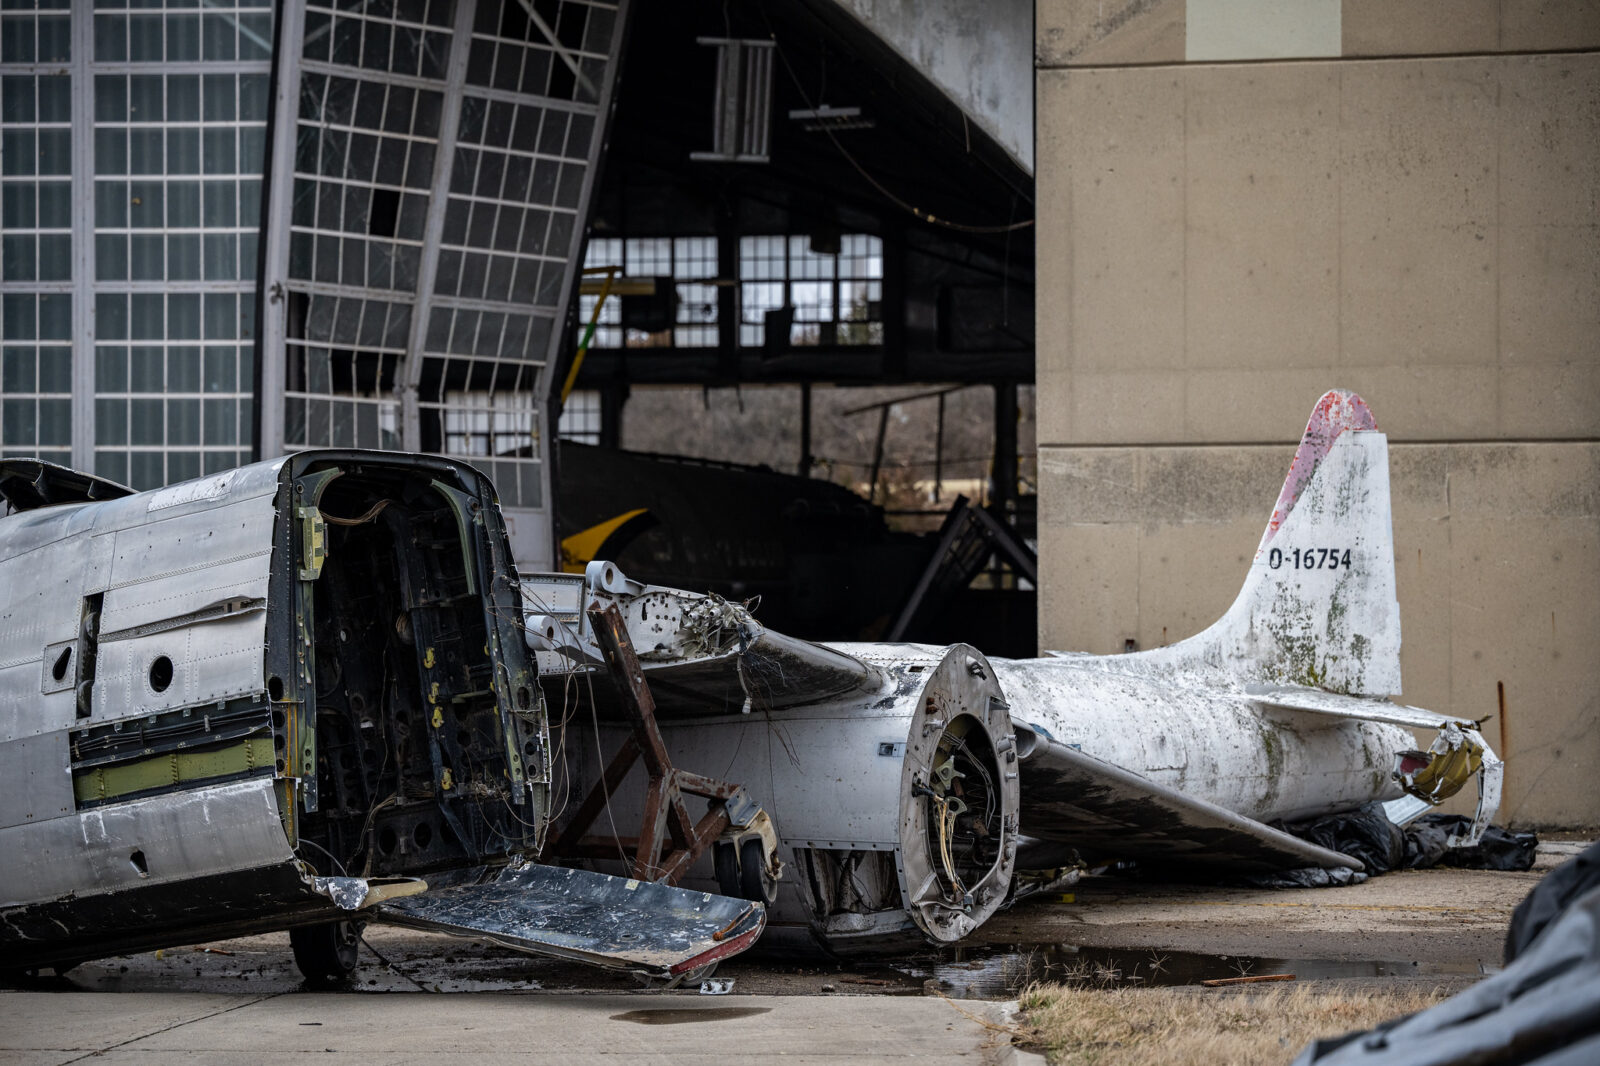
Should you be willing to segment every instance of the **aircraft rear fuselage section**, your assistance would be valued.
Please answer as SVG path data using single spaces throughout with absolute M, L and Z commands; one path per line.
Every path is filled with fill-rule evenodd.
M 531 655 L 525 647 L 503 525 L 489 483 L 469 467 L 435 458 L 309 453 L 121 499 L 24 511 L 0 520 L 0 771 L 9 783 L 0 800 L 0 839 L 13 859 L 0 870 L 0 940 L 42 962 L 87 957 L 180 928 L 212 931 L 327 919 L 340 913 L 312 888 L 311 874 L 411 875 L 443 867 L 490 863 L 539 847 L 547 813 L 547 741 Z
M 990 659 L 1011 706 L 1011 717 L 1089 755 L 1258 821 L 1294 821 L 1401 795 L 1391 772 L 1393 752 L 1416 746 L 1411 732 L 1401 727 L 1374 721 L 1334 720 L 1313 721 L 1261 707 L 1221 675 L 1210 685 L 1195 677 L 1184 683 L 1118 668 L 1115 659 L 1062 657 L 1031 660 Z
M 759 707 L 751 712 L 662 719 L 660 729 L 675 764 L 715 766 L 759 797 L 777 825 L 785 873 L 773 919 L 807 924 L 830 945 L 863 948 L 961 940 L 1007 900 L 1016 858 L 1018 792 L 1014 735 L 992 672 L 981 655 L 968 646 L 832 645 L 868 666 L 857 691 L 802 706 L 766 708 L 760 667 L 747 674 Z M 644 797 L 636 781 L 613 798 L 619 811 L 635 810 Z M 695 871 L 709 887 L 709 867 Z M 569 739 L 582 746 L 587 729 Z

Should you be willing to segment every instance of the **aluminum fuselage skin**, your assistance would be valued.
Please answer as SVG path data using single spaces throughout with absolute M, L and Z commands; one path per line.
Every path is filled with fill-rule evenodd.
M 26 510 L 0 518 L 0 843 L 9 859 L 0 866 L 0 950 L 7 966 L 59 965 L 141 947 L 276 928 L 341 916 L 330 900 L 312 890 L 309 869 L 292 845 L 298 820 L 317 809 L 314 668 L 302 514 L 295 514 L 296 479 L 318 464 L 326 471 L 343 462 L 453 486 L 479 504 L 461 535 L 485 573 L 503 576 L 481 584 L 485 608 L 515 615 L 518 606 L 503 529 L 488 481 L 464 464 L 430 457 L 325 452 L 301 454 L 123 498 Z M 502 666 L 531 686 L 531 661 L 517 632 Z M 527 762 L 543 761 L 534 733 Z M 163 747 L 165 735 L 185 738 Z

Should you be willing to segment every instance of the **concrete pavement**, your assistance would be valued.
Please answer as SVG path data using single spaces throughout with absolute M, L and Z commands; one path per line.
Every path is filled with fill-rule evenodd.
M 621 995 L 380 994 L 294 993 L 266 994 L 0 992 L 0 1062 L 22 1066 L 62 1066 L 87 1060 L 99 1065 L 301 1063 L 308 1054 L 329 1066 L 387 1064 L 564 1066 L 593 1060 L 648 1064 L 734 1063 L 774 1059 L 797 1063 L 889 1062 L 1003 1064 L 1015 1061 L 1008 1038 L 992 1026 L 1005 1020 L 1004 1003 L 949 1001 L 932 997 Z

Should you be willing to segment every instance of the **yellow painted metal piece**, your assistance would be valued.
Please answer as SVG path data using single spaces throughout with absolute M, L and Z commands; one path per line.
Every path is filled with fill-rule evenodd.
M 1403 782 L 1406 791 L 1436 806 L 1457 793 L 1482 767 L 1483 746 L 1474 740 L 1472 734 L 1465 734 L 1460 745 L 1441 753 L 1433 753 L 1427 765 L 1409 776 L 1409 781 Z
M 656 292 L 655 277 L 616 277 L 611 283 L 609 293 L 619 296 L 653 296 Z M 604 279 L 583 280 L 580 285 L 580 293 L 587 296 L 600 294 L 607 287 Z M 601 272 L 609 272 L 616 268 L 600 268 Z
M 296 512 L 302 523 L 300 581 L 312 581 L 319 577 L 327 555 L 326 534 L 326 525 L 322 516 L 315 506 L 299 506 Z
M 638 508 L 621 514 L 611 519 L 578 532 L 562 540 L 561 547 L 563 570 L 569 573 L 583 573 L 588 562 L 592 561 L 605 541 L 620 527 L 637 516 L 647 513 L 647 508 Z
M 597 299 L 582 339 L 578 347 L 561 392 L 561 404 L 565 404 L 576 383 L 581 366 L 585 359 L 600 317 L 601 311 L 622 268 L 611 265 L 610 267 L 586 268 L 582 271 L 586 275 L 603 273 L 606 277 L 599 290 Z
M 429 669 L 433 668 L 437 662 L 434 650 L 431 646 L 425 649 L 423 664 L 424 668 Z
M 273 764 L 273 748 L 269 738 L 247 738 L 224 747 L 201 751 L 178 751 L 113 765 L 75 770 L 73 776 L 74 798 L 80 803 L 103 801 L 160 788 L 244 773 L 258 766 Z
M 362 906 L 367 908 L 387 900 L 420 894 L 427 891 L 429 885 L 423 878 L 410 878 L 378 879 L 368 880 L 368 891 Z
M 431 720 L 432 726 L 437 729 L 442 728 L 444 720 L 442 710 L 438 705 L 434 705 Z
M 447 767 L 442 770 L 440 785 L 443 791 L 450 791 L 453 785 L 453 779 L 451 770 Z

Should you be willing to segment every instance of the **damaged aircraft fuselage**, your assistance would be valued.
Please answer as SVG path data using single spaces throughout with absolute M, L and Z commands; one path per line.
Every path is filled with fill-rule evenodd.
M 676 761 L 726 768 L 769 806 L 789 872 L 774 908 L 774 927 L 806 932 L 837 952 L 960 940 L 1015 896 L 1021 871 L 1053 871 L 1058 881 L 1094 864 L 1125 859 L 1181 876 L 1225 877 L 1316 868 L 1340 878 L 1362 870 L 1359 860 L 1286 833 L 1280 824 L 1379 803 L 1401 825 L 1478 776 L 1479 812 L 1459 843 L 1474 842 L 1497 806 L 1501 766 L 1473 723 L 1394 703 L 1400 676 L 1386 441 L 1358 396 L 1331 391 L 1316 406 L 1241 592 L 1225 616 L 1200 634 L 1162 649 L 1116 656 L 1057 654 L 1030 660 L 989 659 L 966 645 L 811 644 L 765 630 L 743 607 L 712 597 L 634 584 L 607 564 L 593 563 L 585 576 L 533 575 L 523 585 L 546 690 L 594 661 L 580 605 L 611 602 L 624 614 L 656 697 L 664 735 Z M 1429 752 L 1415 752 L 1413 729 L 1439 733 Z M 582 751 L 591 737 L 574 733 L 568 741 Z M 624 789 L 620 810 L 640 799 Z
M 491 484 L 468 465 L 438 457 L 313 451 L 142 494 L 32 460 L 0 460 L 0 589 L 0 837 L 15 859 L 0 871 L 0 944 L 11 967 L 58 966 L 124 950 L 296 927 L 312 963 L 341 923 L 373 917 L 673 979 L 749 946 L 768 923 L 841 952 L 957 942 L 1033 885 L 1120 858 L 1187 874 L 1361 869 L 1359 860 L 1292 836 L 1280 823 L 1377 803 L 1402 824 L 1478 776 L 1479 814 L 1457 843 L 1474 841 L 1497 805 L 1500 766 L 1473 723 L 1390 702 L 1401 686 L 1386 443 L 1358 396 L 1332 391 L 1318 403 L 1236 602 L 1213 627 L 1172 646 L 1129 655 L 990 659 L 968 645 L 813 644 L 765 629 L 745 607 L 712 596 L 637 584 L 603 561 L 581 574 L 517 575 Z M 1416 728 L 1438 733 L 1428 752 L 1411 751 Z M 683 796 L 711 803 L 696 823 Z M 720 770 L 720 782 L 675 767 Z
M 435 885 L 461 895 L 464 885 L 565 909 L 608 886 L 571 883 L 534 864 L 549 821 L 549 737 L 503 523 L 491 483 L 468 465 L 436 457 L 311 451 L 142 494 L 35 461 L 7 460 L 0 473 L 9 513 L 0 523 L 0 836 L 11 858 L 0 871 L 0 938 L 8 968 L 64 967 L 86 958 L 178 942 L 289 927 L 317 927 L 337 939 L 339 923 Z M 658 905 L 699 911 L 707 932 L 726 926 L 725 906 L 698 893 Z M 605 962 L 607 944 L 567 940 L 572 956 Z M 691 944 L 637 961 L 645 971 L 679 962 Z M 335 949 L 307 937 L 312 959 Z

